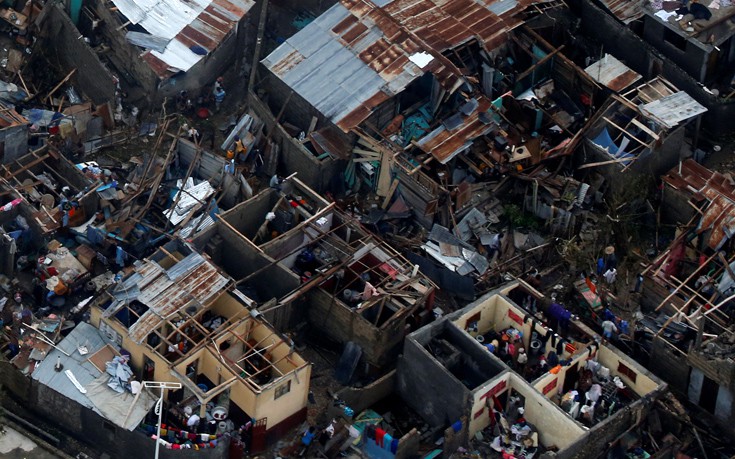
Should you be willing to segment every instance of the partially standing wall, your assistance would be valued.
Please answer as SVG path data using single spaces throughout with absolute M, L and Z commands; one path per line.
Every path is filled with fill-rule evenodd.
M 69 71 L 76 69 L 71 81 L 76 89 L 87 96 L 96 104 L 100 104 L 113 100 L 115 95 L 115 87 L 112 74 L 102 63 L 92 48 L 82 39 L 82 35 L 58 3 L 48 2 L 39 17 L 42 45 L 35 48 L 41 50 L 51 62 L 59 62 L 64 70 Z

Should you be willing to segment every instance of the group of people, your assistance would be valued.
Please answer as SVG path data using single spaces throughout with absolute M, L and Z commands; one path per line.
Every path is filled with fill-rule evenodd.
M 492 332 L 489 337 L 489 343 L 485 345 L 486 349 L 500 358 L 507 364 L 515 369 L 520 373 L 524 372 L 525 367 L 528 362 L 528 356 L 522 342 L 522 332 L 511 328 L 499 334 Z
M 299 457 L 311 457 L 308 453 L 310 452 L 316 438 L 322 448 L 326 447 L 327 443 L 335 434 L 336 419 L 332 419 L 330 423 L 325 428 L 320 431 L 314 426 L 310 426 L 302 433 L 301 440 L 301 448 L 299 453 Z
M 215 110 L 219 111 L 226 95 L 226 91 L 223 85 L 224 81 L 223 77 L 219 76 L 216 80 L 212 88 L 211 93 L 206 89 L 201 92 L 196 101 L 196 105 L 202 107 L 209 105 L 213 100 L 215 104 Z M 191 98 L 191 96 L 187 90 L 181 90 L 175 98 L 176 107 L 177 111 L 186 115 L 192 115 L 195 105 Z

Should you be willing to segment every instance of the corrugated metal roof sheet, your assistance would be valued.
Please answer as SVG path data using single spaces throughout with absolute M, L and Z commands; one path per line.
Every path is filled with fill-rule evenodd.
M 143 59 L 150 65 L 159 76 L 164 77 L 179 71 L 187 71 L 205 55 L 193 52 L 192 48 L 200 48 L 207 53 L 212 52 L 250 9 L 254 4 L 254 0 L 111 0 L 132 23 L 141 26 L 154 37 L 156 41 L 170 40 L 162 52 L 150 50 L 143 55 Z
M 368 2 L 357 0 L 342 0 L 285 42 L 262 61 L 267 68 L 345 132 L 357 126 L 381 103 L 399 93 L 410 83 L 426 72 L 432 73 L 446 90 L 454 91 L 461 83 L 461 73 L 441 52 L 456 47 L 472 39 L 479 39 L 486 49 L 492 49 L 505 41 L 505 34 L 523 21 L 515 15 L 530 5 L 542 1 L 524 0 L 403 0 Z M 409 58 L 419 52 L 432 54 L 433 60 L 422 69 Z
M 182 238 L 187 238 L 192 236 L 192 232 L 196 227 L 196 232 L 197 234 L 214 224 L 214 221 L 211 215 L 207 214 L 202 214 L 202 215 L 192 218 L 188 224 L 183 227 L 179 230 L 178 235 Z M 205 220 L 202 222 L 202 218 Z
M 601 0 L 602 4 L 615 16 L 621 21 L 626 24 L 628 24 L 642 17 L 644 13 L 643 6 L 643 1 L 639 0 Z
M 182 184 L 182 180 L 177 181 L 177 187 L 179 190 L 173 198 L 175 203 L 178 199 L 175 209 L 167 209 L 162 212 L 167 219 L 175 226 L 184 221 L 193 212 L 200 208 L 203 204 L 211 195 L 215 193 L 215 190 L 209 182 L 205 180 L 195 185 L 191 176 L 183 187 L 183 195 L 181 190 Z
M 611 54 L 606 54 L 603 58 L 589 66 L 584 71 L 596 81 L 604 85 L 615 92 L 619 92 L 625 89 L 635 82 L 642 78 L 641 75 L 629 68 Z
M 228 279 L 220 273 L 214 265 L 197 253 L 192 253 L 179 262 L 166 272 L 161 274 L 142 290 L 138 300 L 150 308 L 129 329 L 129 338 L 140 344 L 160 323 L 164 319 L 190 304 L 198 306 L 207 303 L 227 285 Z
M 485 96 L 478 99 L 479 106 L 467 117 L 460 116 L 461 124 L 455 129 L 450 130 L 442 124 L 433 131 L 422 138 L 417 145 L 424 151 L 433 155 L 440 163 L 444 164 L 469 147 L 474 139 L 482 135 L 489 133 L 492 129 L 494 125 L 483 123 L 479 118 L 479 114 L 490 110 L 491 103 Z
M 711 230 L 708 242 L 709 247 L 717 251 L 731 236 L 735 227 L 735 184 L 732 179 L 718 172 L 712 171 L 690 159 L 681 163 L 681 172 L 678 166 L 669 171 L 662 179 L 670 186 L 676 189 L 691 193 L 694 198 L 698 200 L 706 199 L 708 202 L 699 224 L 699 231 Z
M 52 349 L 47 355 L 45 359 L 38 364 L 32 375 L 33 379 L 72 400 L 99 413 L 99 411 L 86 395 L 81 393 L 66 375 L 64 371 L 58 372 L 54 369 L 58 357 L 65 370 L 70 370 L 82 386 L 86 386 L 102 374 L 86 359 L 107 344 L 97 329 L 89 324 L 81 321 L 57 346 L 70 356 L 65 355 L 57 349 Z M 83 356 L 78 352 L 77 348 L 82 345 L 86 346 L 89 352 L 87 355 Z
M 641 106 L 640 109 L 643 114 L 653 118 L 658 121 L 665 127 L 669 129 L 674 127 L 681 122 L 689 119 L 704 113 L 708 110 L 695 100 L 684 91 L 680 91 L 672 95 L 667 96 Z
M 690 192 L 698 199 L 711 199 L 720 194 L 726 195 L 735 201 L 735 185 L 730 178 L 718 172 L 710 170 L 691 159 L 688 159 L 681 164 L 681 173 L 679 173 L 679 166 L 675 167 L 662 177 L 665 182 L 676 189 Z
M 89 359 L 107 344 L 98 329 L 87 323 L 81 321 L 57 346 L 70 356 L 65 355 L 57 349 L 52 348 L 44 360 L 39 363 L 32 375 L 33 379 L 83 406 L 92 410 L 121 427 L 132 430 L 141 422 L 155 402 L 154 398 L 145 391 L 136 396 L 128 392 L 118 393 L 108 387 L 109 375 L 97 369 Z M 67 369 L 87 392 L 82 394 L 66 374 Z M 59 357 L 64 371 L 57 372 L 54 368 Z M 82 356 L 77 349 L 81 346 L 85 346 L 89 352 Z

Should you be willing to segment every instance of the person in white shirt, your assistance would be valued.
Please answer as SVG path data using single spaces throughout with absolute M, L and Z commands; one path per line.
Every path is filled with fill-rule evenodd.
M 196 432 L 198 426 L 200 422 L 200 417 L 196 414 L 192 414 L 187 420 L 187 426 L 192 432 Z
M 603 334 L 606 340 L 610 340 L 612 337 L 613 333 L 617 333 L 618 330 L 616 326 L 613 321 L 607 320 L 600 325 L 603 329 Z

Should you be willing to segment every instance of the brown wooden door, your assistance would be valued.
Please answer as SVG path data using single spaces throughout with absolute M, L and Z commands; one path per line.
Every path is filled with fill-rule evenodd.
M 252 434 L 251 453 L 254 454 L 259 453 L 265 450 L 267 445 L 266 438 L 267 421 L 267 417 L 256 421 L 252 429 Z

